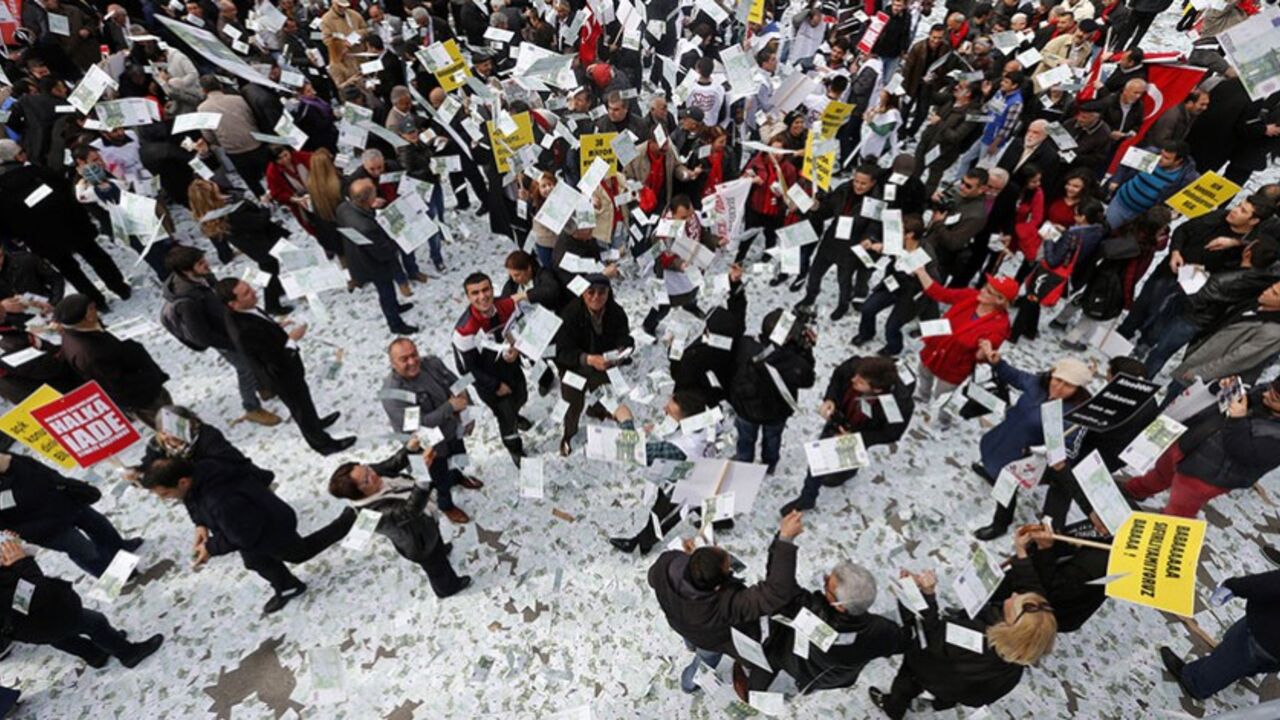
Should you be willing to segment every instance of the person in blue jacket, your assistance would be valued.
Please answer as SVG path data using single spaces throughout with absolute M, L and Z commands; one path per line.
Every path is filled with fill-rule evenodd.
M 996 380 L 1022 393 L 1006 412 L 1004 419 L 980 439 L 980 461 L 971 467 L 990 484 L 994 485 L 1001 471 L 1006 465 L 1029 455 L 1030 448 L 1045 444 L 1041 419 L 1041 405 L 1052 400 L 1062 400 L 1064 415 L 1090 398 L 1087 387 L 1094 373 L 1081 361 L 1070 358 L 1061 359 L 1047 372 L 1036 374 L 1018 369 L 1006 363 L 985 339 L 979 343 L 978 359 L 992 365 Z M 1012 520 L 1016 506 L 1015 497 L 1006 505 L 999 505 L 990 524 L 975 531 L 975 537 L 984 541 L 1003 536 Z

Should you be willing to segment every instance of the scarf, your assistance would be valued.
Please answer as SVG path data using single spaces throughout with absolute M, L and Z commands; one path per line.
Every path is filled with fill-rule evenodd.
M 709 196 L 714 193 L 716 188 L 723 180 L 723 168 L 724 154 L 723 150 L 713 150 L 709 157 L 709 167 L 702 193 L 703 197 Z
M 659 148 L 656 152 L 646 147 L 646 151 L 650 164 L 650 168 L 645 180 L 645 186 L 651 190 L 657 197 L 665 201 L 666 195 L 666 171 L 665 167 L 666 155 L 663 149 Z

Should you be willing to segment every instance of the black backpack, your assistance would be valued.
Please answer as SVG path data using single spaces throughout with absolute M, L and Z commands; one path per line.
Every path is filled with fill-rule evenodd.
M 160 323 L 166 330 L 183 344 L 190 348 L 199 352 L 206 350 L 208 346 L 194 339 L 191 333 L 183 326 L 182 316 L 177 307 L 183 303 L 192 303 L 197 301 L 188 297 L 179 297 L 171 300 L 165 300 L 162 306 L 160 314 Z
M 1086 316 L 1096 320 L 1110 320 L 1119 316 L 1124 307 L 1124 284 L 1123 273 L 1124 263 L 1112 263 L 1108 262 L 1100 266 L 1085 290 L 1082 303 L 1083 312 Z

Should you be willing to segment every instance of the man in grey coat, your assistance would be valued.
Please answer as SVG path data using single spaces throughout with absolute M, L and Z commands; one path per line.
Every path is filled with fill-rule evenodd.
M 336 211 L 337 222 L 343 235 L 344 252 L 351 277 L 357 283 L 372 283 L 377 291 L 380 306 L 392 333 L 400 335 L 410 335 L 418 332 L 418 328 L 405 323 L 400 314 L 413 306 L 409 303 L 401 304 L 397 298 L 394 277 L 399 263 L 399 249 L 396 243 L 377 222 L 376 213 L 377 190 L 373 180 L 365 177 L 353 181 L 348 188 L 348 200 L 339 205 Z
M 455 484 L 472 490 L 483 488 L 483 483 L 479 479 L 464 475 L 459 468 L 467 453 L 463 438 L 470 423 L 463 418 L 470 404 L 465 389 L 453 390 L 458 379 L 437 356 L 421 356 L 414 342 L 401 336 L 392 341 L 387 350 L 392 369 L 384 381 L 379 397 L 394 432 L 415 432 L 420 428 L 434 428 L 442 437 L 433 445 L 434 459 L 427 469 L 437 490 L 437 500 L 442 513 L 457 525 L 470 521 L 468 515 L 452 503 L 451 490 Z
M 739 657 L 730 629 L 736 628 L 745 635 L 758 639 L 758 619 L 779 612 L 803 592 L 795 581 L 796 549 L 794 539 L 803 531 L 802 513 L 794 511 L 782 518 L 779 532 L 771 544 L 765 580 L 749 587 L 733 575 L 730 555 L 721 547 L 711 546 L 694 549 L 688 540 L 684 551 L 670 550 L 660 556 L 649 570 L 648 579 L 669 624 L 695 653 L 695 658 L 681 673 L 681 687 L 686 692 L 696 692 L 694 677 L 701 662 L 716 668 L 723 654 Z M 747 679 L 735 664 L 734 682 L 740 696 L 745 697 Z
M 1224 319 L 1218 330 L 1190 348 L 1179 366 L 1174 369 L 1170 396 L 1176 397 L 1183 387 L 1191 385 L 1198 376 L 1207 382 L 1240 374 L 1246 381 L 1253 381 L 1280 350 L 1280 282 L 1267 287 L 1258 297 L 1257 303 L 1237 308 Z

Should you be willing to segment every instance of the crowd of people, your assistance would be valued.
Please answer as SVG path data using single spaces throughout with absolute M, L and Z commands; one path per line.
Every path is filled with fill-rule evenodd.
M 1280 462 L 1280 185 L 1262 177 L 1280 150 L 1280 92 L 1257 98 L 1216 38 L 1263 10 L 1257 2 L 1190 4 L 1179 21 L 1196 35 L 1189 51 L 1157 47 L 1147 31 L 1172 0 L 868 0 L 864 3 L 497 0 L 487 4 L 413 0 L 107 2 L 28 0 L 4 35 L 0 154 L 0 396 L 15 406 L 44 385 L 64 394 L 91 380 L 152 435 L 125 479 L 189 512 L 196 567 L 231 552 L 272 587 L 263 613 L 277 613 L 307 589 L 291 570 L 346 538 L 362 519 L 423 571 L 439 599 L 466 591 L 436 517 L 471 522 L 452 492 L 486 487 L 467 467 L 478 425 L 492 424 L 516 471 L 540 453 L 528 407 L 554 392 L 555 455 L 586 463 L 581 420 L 643 433 L 645 462 L 715 458 L 717 436 L 733 437 L 730 460 L 763 465 L 771 483 L 791 488 L 762 582 L 745 585 L 730 554 L 701 532 L 650 565 L 647 580 L 670 626 L 695 654 L 679 685 L 696 693 L 727 654 L 742 701 L 790 676 L 801 694 L 853 686 L 868 662 L 903 655 L 890 689 L 868 688 L 872 704 L 898 719 L 927 691 L 936 709 L 993 704 L 1105 603 L 1106 551 L 1063 539 L 1112 539 L 1071 470 L 1096 452 L 1132 507 L 1194 518 L 1216 495 L 1250 490 Z M 821 440 L 857 434 L 864 448 L 916 442 L 908 427 L 939 435 L 984 418 L 971 472 L 990 484 L 1048 442 L 1041 412 L 1060 402 L 1067 458 L 1041 469 L 1044 521 L 1019 524 L 1014 494 L 974 536 L 987 543 L 1014 531 L 1006 579 L 976 614 L 940 604 L 933 571 L 901 572 L 899 619 L 871 613 L 883 572 L 841 559 L 814 589 L 795 581 L 803 514 L 852 499 L 857 470 L 799 473 L 779 463 L 788 421 L 817 409 Z M 379 463 L 343 456 L 326 489 L 348 506 L 309 535 L 263 469 L 166 389 L 170 376 L 144 341 L 112 332 L 112 304 L 151 283 L 162 291 L 149 316 L 188 350 L 234 375 L 245 421 L 267 429 L 285 422 L 267 403 L 278 399 L 310 449 L 326 457 L 349 452 L 359 439 L 330 434 L 340 413 L 323 414 L 312 398 L 298 304 L 322 316 L 320 289 L 376 302 L 387 328 L 365 327 L 363 341 L 386 349 L 386 368 L 365 375 L 402 447 Z M 102 489 L 51 470 L 16 445 L 0 457 L 0 640 L 51 645 L 100 668 L 112 657 L 131 668 L 162 648 L 162 634 L 133 642 L 62 580 L 43 576 L 29 545 L 64 554 L 91 577 L 139 545 L 93 508 Z M 1188 696 L 1203 700 L 1245 676 L 1280 670 L 1280 569 L 1224 581 L 1214 600 L 1247 599 L 1246 612 L 1211 653 L 1191 663 L 1164 647 L 1160 659 Z M 1221 398 L 1184 420 L 1187 430 L 1142 473 L 1120 454 L 1177 399 L 1195 391 Z M 678 503 L 665 483 L 637 535 L 611 538 L 618 551 L 649 554 L 691 513 L 702 526 L 731 534 L 733 522 Z M 1122 376 L 1164 386 L 1107 428 L 1073 424 L 1071 413 Z M 414 336 L 453 320 L 411 300 L 424 284 L 443 282 L 467 301 L 446 350 L 418 347 Z M 625 374 L 655 344 L 666 366 L 660 416 L 630 406 Z M 1014 367 L 1001 348 L 1030 340 L 1059 349 L 1033 367 Z M 299 288 L 297 247 L 309 269 L 339 272 L 345 287 Z M 805 643 L 814 616 L 837 635 L 825 648 Z M 482 264 L 451 269 L 463 244 Z M 821 385 L 818 357 L 840 360 Z M 239 277 L 228 267 L 242 255 L 254 267 Z M 540 344 L 526 332 L 554 321 Z

